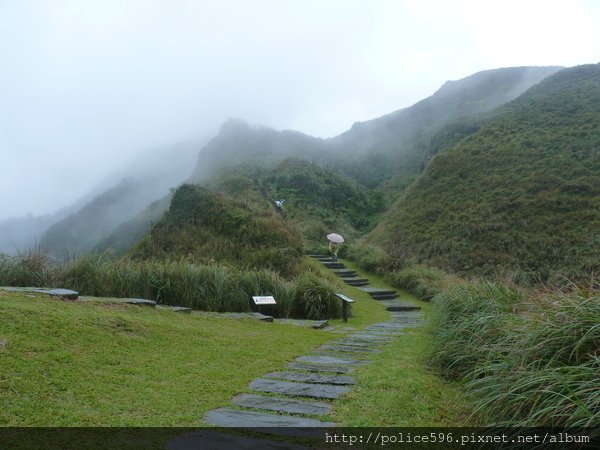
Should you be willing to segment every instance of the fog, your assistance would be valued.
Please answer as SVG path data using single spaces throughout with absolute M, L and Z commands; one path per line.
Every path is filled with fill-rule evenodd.
M 483 69 L 527 65 L 575 65 L 600 61 L 597 45 L 600 40 L 600 3 L 593 1 L 456 1 L 450 2 L 317 0 L 192 1 L 142 0 L 50 1 L 0 0 L 0 219 L 28 214 L 48 214 L 73 203 L 134 162 L 146 149 L 164 147 L 212 135 L 231 116 L 280 129 L 296 129 L 315 136 L 328 137 L 344 132 L 355 122 L 383 115 L 429 96 L 447 80 L 458 79 Z

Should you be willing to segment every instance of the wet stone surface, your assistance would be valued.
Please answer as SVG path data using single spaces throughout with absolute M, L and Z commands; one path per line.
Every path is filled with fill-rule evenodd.
M 344 375 L 318 374 L 313 373 L 291 372 L 275 372 L 264 375 L 265 378 L 269 378 L 282 379 L 290 381 L 295 381 L 309 383 L 325 384 L 346 385 L 354 384 L 354 380 L 352 377 Z
M 324 356 L 314 356 L 310 355 L 308 356 L 301 356 L 296 358 L 296 361 L 309 363 L 322 364 L 340 364 L 347 365 L 345 364 L 351 365 L 360 363 L 354 359 L 343 358 Z
M 277 397 L 269 397 L 260 395 L 248 394 L 243 394 L 234 398 L 232 403 L 237 406 L 253 408 L 287 413 L 292 414 L 321 415 L 327 414 L 331 412 L 331 405 L 321 402 L 315 402 L 293 399 Z
M 286 366 L 291 369 L 322 373 L 334 373 L 347 374 L 352 372 L 353 368 L 350 366 L 345 366 L 331 365 L 321 364 L 299 363 L 290 363 Z
M 206 420 L 208 424 L 224 427 L 331 427 L 336 425 L 334 423 L 311 419 L 292 416 L 263 413 L 248 411 L 243 411 L 227 408 L 221 408 L 215 410 L 209 411 L 206 416 Z
M 299 383 L 262 378 L 257 378 L 250 384 L 250 388 L 258 391 L 296 396 L 311 397 L 318 398 L 333 399 L 338 397 L 350 389 L 344 386 L 319 384 Z

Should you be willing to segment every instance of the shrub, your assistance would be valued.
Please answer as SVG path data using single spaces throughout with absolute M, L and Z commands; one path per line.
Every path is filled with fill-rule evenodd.
M 329 281 L 319 278 L 312 273 L 308 272 L 299 276 L 296 280 L 296 300 L 293 305 L 292 316 L 318 320 L 318 319 L 337 318 L 341 317 L 341 301 L 335 296 L 334 287 Z

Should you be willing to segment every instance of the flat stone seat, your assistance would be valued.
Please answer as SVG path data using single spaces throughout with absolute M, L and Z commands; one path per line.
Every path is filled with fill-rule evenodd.
M 309 450 L 309 448 L 298 444 L 289 443 L 279 440 L 278 441 L 272 440 L 233 434 L 229 434 L 207 430 L 200 430 L 187 433 L 170 440 L 165 445 L 166 450 L 176 450 L 207 449 L 209 444 L 211 450 L 229 450 L 233 449 L 240 450 Z
M 156 308 L 165 310 L 177 313 L 190 314 L 191 314 L 192 310 L 191 308 L 178 306 L 158 305 L 156 305 Z
M 352 377 L 343 375 L 326 375 L 322 374 L 308 373 L 286 371 L 284 372 L 274 372 L 264 375 L 265 378 L 271 378 L 308 383 L 324 384 L 343 385 L 347 385 L 354 384 L 354 380 Z
M 353 368 L 350 366 L 329 365 L 323 364 L 299 363 L 292 362 L 286 366 L 291 369 L 298 370 L 313 372 L 322 373 L 332 373 L 347 374 L 352 372 Z
M 58 297 L 71 300 L 77 300 L 80 294 L 76 291 L 60 288 L 50 288 L 28 287 L 0 287 L 0 289 L 11 292 L 16 292 L 31 293 L 42 294 L 47 295 L 53 297 Z
M 296 358 L 296 361 L 309 363 L 320 364 L 332 364 L 351 365 L 359 363 L 359 361 L 352 359 L 339 358 L 326 356 L 301 356 Z
M 232 403 L 237 406 L 281 412 L 291 414 L 320 415 L 330 414 L 331 410 L 331 405 L 321 402 L 265 396 L 253 394 L 242 394 L 233 398 Z
M 155 307 L 156 306 L 156 302 L 152 300 L 136 298 L 122 298 L 122 303 L 141 306 Z
M 324 328 L 328 326 L 328 320 L 312 320 L 290 319 L 274 319 L 278 323 L 289 324 L 299 326 L 316 329 L 320 329 Z
M 337 398 L 350 389 L 347 387 L 328 384 L 317 384 L 296 382 L 282 381 L 264 378 L 258 378 L 250 383 L 250 388 L 257 391 L 295 396 L 331 399 Z
M 241 312 L 237 313 L 233 312 L 228 312 L 222 313 L 202 311 L 195 311 L 194 314 L 202 316 L 222 318 L 229 319 L 249 319 L 262 321 L 267 322 L 273 322 L 273 317 L 256 312 Z
M 210 411 L 206 415 L 206 422 L 212 425 L 223 427 L 296 427 L 300 428 L 305 427 L 335 427 L 334 423 L 317 420 L 284 415 L 271 414 L 248 411 L 243 411 L 227 408 L 222 408 Z

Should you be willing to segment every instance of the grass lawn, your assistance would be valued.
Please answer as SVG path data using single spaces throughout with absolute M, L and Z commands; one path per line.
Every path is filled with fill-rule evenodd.
M 334 404 L 333 420 L 347 426 L 464 426 L 469 416 L 469 408 L 458 384 L 450 383 L 437 376 L 428 366 L 428 357 L 431 352 L 431 337 L 427 330 L 427 325 L 406 330 L 406 334 L 400 336 L 391 343 L 384 346 L 382 352 L 374 355 L 372 363 L 365 366 L 358 366 L 353 375 L 357 383 L 350 392 Z M 370 313 L 380 321 L 386 320 L 390 316 L 377 301 L 371 300 L 368 294 L 355 288 L 347 287 L 346 293 L 359 301 L 356 310 L 366 317 Z M 393 289 L 380 278 L 372 274 L 367 274 L 351 261 L 342 261 L 348 269 L 356 270 L 359 276 L 369 278 L 372 286 Z M 420 306 L 426 318 L 429 312 L 430 304 L 418 300 L 409 294 L 401 291 L 400 297 Z
M 0 351 L 0 426 L 170 426 L 191 427 L 205 425 L 203 418 L 207 410 L 230 405 L 230 399 L 240 392 L 248 392 L 248 383 L 269 371 L 283 370 L 287 362 L 329 340 L 338 339 L 344 335 L 290 325 L 185 315 L 143 307 L 92 302 L 69 302 L 0 291 L 0 340 L 8 339 L 8 348 Z M 373 363 L 358 368 L 354 374 L 357 384 L 349 394 L 334 403 L 334 413 L 330 419 L 342 425 L 403 426 L 454 425 L 464 424 L 466 409 L 457 386 L 444 382 L 427 368 L 430 339 L 425 327 L 419 327 L 400 337 L 375 356 Z M 390 318 L 383 306 L 358 289 L 342 285 L 339 290 L 355 299 L 349 324 L 339 320 L 330 321 L 332 325 L 346 325 L 358 328 Z M 373 275 L 368 275 L 375 286 L 386 286 Z M 426 314 L 429 305 L 413 300 L 423 306 Z
M 0 350 L 0 426 L 203 426 L 203 416 L 208 410 L 227 405 L 233 396 L 246 390 L 251 380 L 267 372 L 282 369 L 286 362 L 331 338 L 331 333 L 294 326 L 248 320 L 233 320 L 184 315 L 144 307 L 67 302 L 0 291 L 0 339 L 8 339 L 8 350 Z

